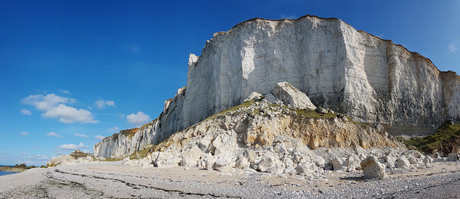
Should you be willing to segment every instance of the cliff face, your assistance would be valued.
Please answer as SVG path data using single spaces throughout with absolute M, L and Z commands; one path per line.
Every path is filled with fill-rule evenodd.
M 150 123 L 145 125 L 143 128 L 139 129 L 125 130 L 111 136 L 105 138 L 94 146 L 94 155 L 99 157 L 112 158 L 121 158 L 132 153 L 143 149 L 146 145 L 150 144 L 155 143 L 158 138 L 157 130 L 159 123 L 156 119 Z M 125 132 L 129 130 L 131 132 Z
M 106 157 L 110 157 L 110 152 L 120 154 L 143 146 L 147 143 L 155 144 L 176 132 L 186 128 L 216 113 L 242 103 L 253 91 L 266 95 L 277 82 L 288 82 L 309 96 L 313 104 L 338 111 L 351 116 L 358 122 L 374 124 L 382 124 L 389 133 L 395 135 L 421 135 L 431 133 L 447 119 L 460 120 L 460 77 L 453 72 L 440 72 L 430 60 L 401 46 L 355 29 L 339 19 L 324 19 L 307 15 L 296 20 L 273 20 L 253 19 L 239 24 L 227 32 L 216 33 L 211 40 L 207 41 L 200 57 L 190 54 L 188 67 L 187 88 L 180 89 L 174 98 L 165 102 L 165 109 L 158 119 L 158 123 L 140 140 L 132 139 L 131 144 L 127 141 L 113 140 L 99 143 L 94 150 Z M 129 147 L 124 146 L 127 142 Z
M 210 115 L 238 104 L 254 91 L 265 94 L 278 82 L 287 81 L 307 94 L 315 105 L 329 108 L 351 115 L 357 121 L 371 124 L 380 123 L 393 135 L 417 135 L 431 133 L 449 117 L 460 121 L 458 75 L 441 72 L 426 58 L 391 42 L 357 30 L 338 19 L 323 19 L 307 16 L 296 20 L 282 20 L 278 21 L 255 19 L 239 24 L 228 32 L 216 33 L 211 41 L 207 42 L 200 58 L 188 65 L 189 69 L 186 94 L 182 112 L 183 119 L 178 122 L 182 129 L 195 123 Z

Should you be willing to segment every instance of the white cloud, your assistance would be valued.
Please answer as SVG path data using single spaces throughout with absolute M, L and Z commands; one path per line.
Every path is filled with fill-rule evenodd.
M 63 89 L 59 89 L 59 93 L 60 92 L 64 94 L 70 94 L 70 91 Z
M 448 47 L 448 48 L 450 52 L 453 52 L 459 49 L 458 48 L 456 45 L 452 44 L 451 43 Z
M 106 107 L 106 106 L 110 106 L 115 107 L 115 102 L 113 101 L 106 101 L 102 99 L 100 100 L 99 100 L 95 102 L 95 106 L 99 109 L 102 109 Z
M 133 113 L 128 115 L 126 118 L 128 123 L 132 124 L 136 124 L 134 125 L 139 126 L 151 120 L 149 116 L 144 113 L 140 111 L 139 111 L 135 114 Z
M 65 123 L 73 123 L 77 122 L 86 123 L 98 123 L 98 121 L 94 120 L 92 115 L 89 111 L 82 109 L 78 109 L 61 104 L 60 104 L 55 107 L 53 107 L 45 112 L 42 116 L 49 118 L 58 118 L 59 121 Z
M 118 133 L 120 131 L 119 127 L 114 127 L 107 130 L 111 133 Z
M 54 136 L 55 137 L 62 138 L 62 136 L 54 132 L 51 132 L 45 135 L 50 136 Z
M 31 111 L 30 111 L 26 109 L 21 109 L 20 112 L 25 115 L 31 115 L 32 114 Z
M 99 135 L 97 135 L 94 137 L 98 140 L 102 140 L 106 137 Z
M 29 132 L 24 131 L 20 133 L 22 137 L 23 136 L 29 135 Z
M 94 120 L 92 114 L 88 111 L 83 109 L 79 109 L 65 105 L 66 104 L 72 104 L 77 100 L 70 98 L 58 96 L 54 94 L 49 94 L 45 96 L 43 95 L 31 95 L 23 99 L 22 98 L 22 103 L 34 106 L 39 110 L 44 112 L 41 116 L 48 118 L 57 118 L 60 122 L 67 123 L 73 123 L 77 122 L 84 123 L 98 123 L 98 121 Z
M 89 137 L 87 135 L 78 133 L 75 133 L 74 136 L 81 137 Z
M 64 97 L 58 96 L 54 94 L 49 94 L 45 96 L 43 95 L 31 95 L 21 100 L 25 104 L 26 104 L 35 106 L 38 110 L 45 111 L 46 111 L 58 105 L 59 104 L 71 104 L 75 102 L 75 99 Z
M 77 150 L 85 148 L 87 148 L 87 146 L 82 143 L 81 143 L 77 145 L 73 144 L 64 144 L 59 146 L 59 149 L 66 150 Z

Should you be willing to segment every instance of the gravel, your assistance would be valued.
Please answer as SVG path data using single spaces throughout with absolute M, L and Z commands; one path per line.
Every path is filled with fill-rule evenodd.
M 180 198 L 312 198 L 452 198 L 457 198 L 460 194 L 460 165 L 455 162 L 443 162 L 433 163 L 432 167 L 407 171 L 398 171 L 388 172 L 388 177 L 382 180 L 372 179 L 363 179 L 362 171 L 350 172 L 327 172 L 321 174 L 302 176 L 277 175 L 248 171 L 235 170 L 228 172 L 222 172 L 202 170 L 195 168 L 174 167 L 170 168 L 144 168 L 133 166 L 123 166 L 121 162 L 113 162 L 109 163 L 90 163 L 90 164 L 42 169 L 32 169 L 23 173 L 4 176 L 0 176 L 0 198 Z

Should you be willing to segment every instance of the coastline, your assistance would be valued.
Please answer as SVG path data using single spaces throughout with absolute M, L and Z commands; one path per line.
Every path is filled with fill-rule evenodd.
M 99 162 L 70 166 L 60 166 L 52 168 L 35 168 L 19 174 L 0 176 L 0 198 L 35 198 L 42 197 L 61 198 L 69 196 L 87 198 L 106 198 L 115 197 L 126 198 L 141 197 L 175 198 L 179 197 L 192 198 L 212 198 L 216 197 L 237 198 L 333 198 L 343 196 L 358 198 L 392 197 L 399 198 L 430 196 L 444 198 L 452 197 L 460 195 L 460 167 L 459 162 L 434 162 L 431 167 L 424 169 L 413 169 L 408 171 L 392 172 L 384 180 L 362 179 L 362 171 L 350 172 L 329 172 L 324 176 L 317 177 L 309 175 L 305 176 L 273 175 L 265 173 L 236 170 L 224 172 L 201 170 L 197 168 L 174 167 L 166 168 L 144 168 L 136 166 L 125 166 L 120 162 Z
M 7 166 L 2 166 L 1 168 L 0 166 L 0 171 L 16 172 L 23 172 L 27 170 L 26 168 L 18 168 Z

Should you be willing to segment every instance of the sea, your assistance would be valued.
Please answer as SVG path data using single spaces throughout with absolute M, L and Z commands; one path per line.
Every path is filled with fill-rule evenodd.
M 16 172 L 2 171 L 0 171 L 0 176 L 12 174 L 15 174 Z M 0 165 L 0 167 L 4 166 L 6 165 Z

